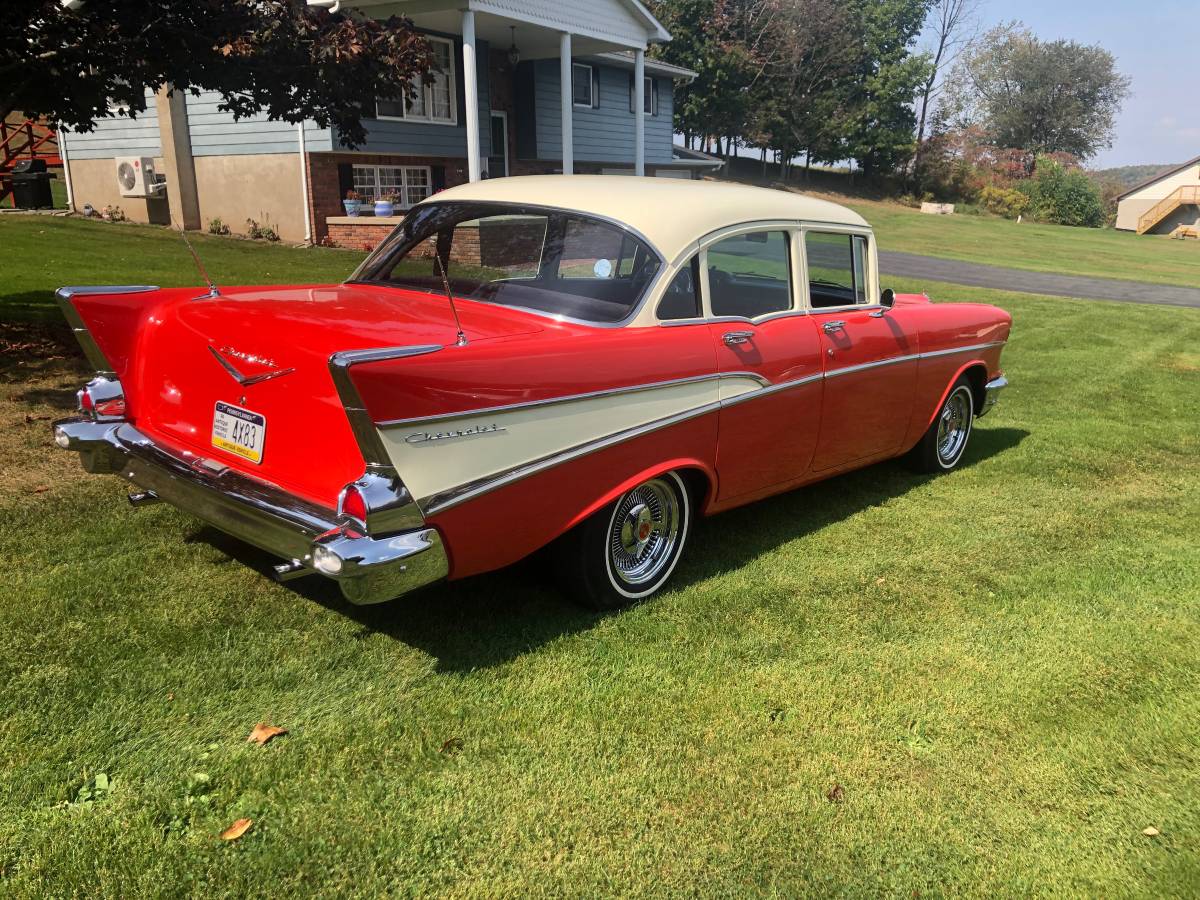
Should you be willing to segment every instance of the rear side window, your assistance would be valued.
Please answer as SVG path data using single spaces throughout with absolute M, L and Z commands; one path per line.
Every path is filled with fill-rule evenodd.
M 707 252 L 708 280 L 712 315 L 717 316 L 738 316 L 753 318 L 769 313 L 785 311 L 792 308 L 789 248 L 789 236 L 785 230 L 752 232 L 727 238 L 710 246 Z
M 805 237 L 810 303 L 816 309 L 866 303 L 866 239 L 862 236 L 809 231 Z
M 699 285 L 699 257 L 697 254 L 681 269 L 672 280 L 658 305 L 657 313 L 659 320 L 672 320 L 698 318 L 702 313 Z

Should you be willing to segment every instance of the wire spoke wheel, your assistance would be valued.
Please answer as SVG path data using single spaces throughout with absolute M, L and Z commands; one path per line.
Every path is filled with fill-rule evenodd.
M 969 388 L 961 386 L 953 391 L 945 403 L 939 415 L 936 444 L 938 459 L 944 467 L 951 467 L 956 463 L 964 451 L 970 432 L 973 413 L 972 398 Z
M 616 505 L 608 529 L 607 551 L 610 570 L 616 579 L 633 589 L 649 584 L 660 578 L 676 557 L 681 535 L 682 516 L 677 488 L 663 479 L 655 478 L 642 484 L 622 496 Z

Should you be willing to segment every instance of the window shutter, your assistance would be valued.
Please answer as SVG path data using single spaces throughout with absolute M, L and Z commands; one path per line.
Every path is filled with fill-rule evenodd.
M 594 66 L 590 68 L 592 83 L 592 108 L 599 108 L 599 68 Z
M 436 165 L 431 167 L 431 192 L 435 193 L 446 188 L 446 172 L 444 166 Z
M 354 188 L 353 173 L 353 165 L 349 163 L 346 163 L 337 165 L 340 198 L 344 199 L 347 192 Z
M 649 81 L 649 95 L 652 115 L 658 116 L 658 83 L 657 79 L 651 78 Z
M 635 105 L 636 97 L 635 90 L 636 86 L 634 73 L 629 73 L 629 110 L 631 113 L 635 112 Z

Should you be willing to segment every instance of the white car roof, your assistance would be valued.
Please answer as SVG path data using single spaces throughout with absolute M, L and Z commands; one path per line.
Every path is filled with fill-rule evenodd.
M 837 204 L 801 194 L 724 182 L 647 177 L 578 175 L 547 175 L 498 178 L 458 186 L 436 193 L 422 203 L 465 201 L 517 203 L 570 209 L 619 221 L 642 233 L 670 263 L 703 236 L 719 229 L 752 221 L 779 220 L 869 227 L 868 222 L 852 210 Z

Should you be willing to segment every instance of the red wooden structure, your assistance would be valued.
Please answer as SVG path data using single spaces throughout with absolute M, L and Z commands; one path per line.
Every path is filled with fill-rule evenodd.
M 43 159 L 48 167 L 59 167 L 63 166 L 56 129 L 44 121 L 14 117 L 0 123 L 0 205 L 12 192 L 12 174 L 15 164 L 26 159 Z

